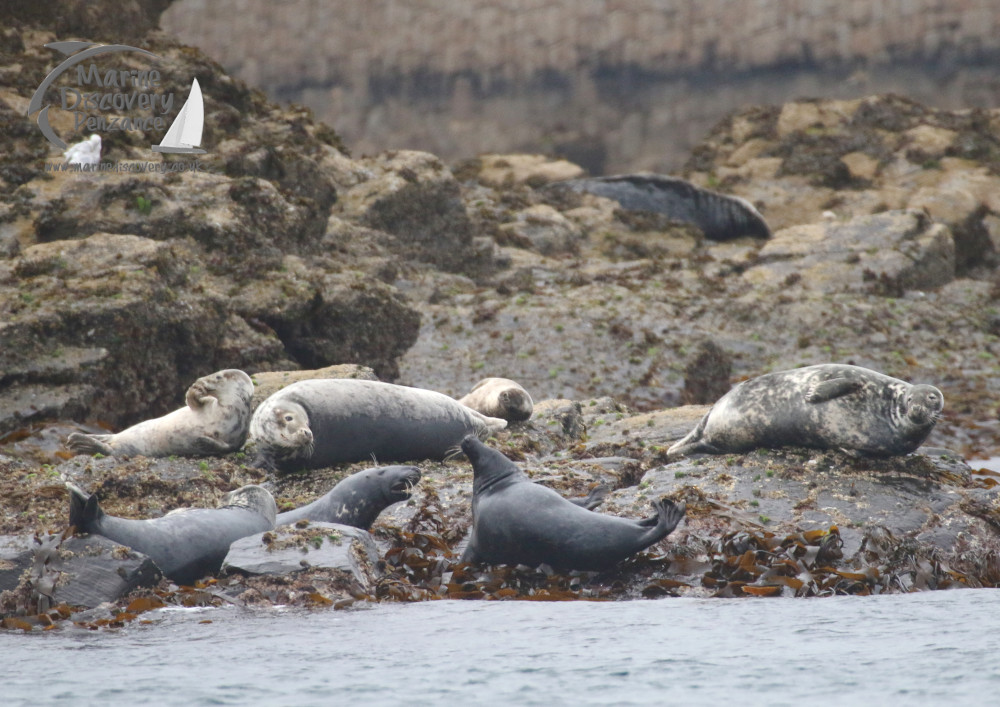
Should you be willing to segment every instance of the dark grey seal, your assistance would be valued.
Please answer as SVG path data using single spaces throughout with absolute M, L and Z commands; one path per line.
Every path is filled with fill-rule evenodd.
M 275 528 L 276 502 L 266 489 L 255 485 L 244 486 L 229 493 L 219 508 L 188 508 L 175 510 L 159 518 L 143 520 L 127 519 L 104 514 L 95 495 L 88 495 L 76 486 L 66 483 L 70 493 L 70 525 L 75 526 L 78 532 L 100 535 L 149 556 L 166 577 L 179 584 L 191 584 L 202 577 L 218 572 L 232 542 L 240 538 Z
M 256 446 L 256 466 L 285 471 L 306 468 L 321 468 L 344 462 L 357 462 L 373 458 L 378 462 L 424 460 L 443 460 L 469 433 L 484 437 L 507 426 L 506 420 L 484 416 L 439 392 L 373 381 L 345 379 L 317 379 L 295 382 L 272 395 L 256 409 L 250 424 L 250 442 Z
M 363 470 L 341 480 L 328 493 L 316 500 L 295 510 L 279 513 L 276 519 L 276 525 L 290 524 L 302 519 L 320 522 L 336 523 L 368 530 L 381 512 L 389 506 L 410 498 L 413 486 L 421 479 L 421 470 L 411 466 L 388 466 Z
M 905 455 L 913 451 L 929 436 L 943 408 L 943 395 L 935 386 L 914 385 L 863 367 L 839 364 L 822 364 L 767 374 L 742 382 L 719 399 L 691 433 L 667 449 L 670 454 L 689 454 L 701 452 L 713 454 L 748 451 L 760 447 L 800 446 L 841 450 L 873 456 Z
M 124 456 L 141 455 L 149 457 L 222 455 L 240 449 L 246 440 L 251 416 L 251 401 L 254 389 L 251 379 L 245 372 L 237 369 L 226 369 L 197 379 L 186 391 L 185 406 L 162 417 L 144 421 L 115 434 L 92 435 L 74 432 L 67 439 L 68 446 L 78 453 Z
M 570 180 L 553 184 L 550 188 L 589 193 L 615 200 L 626 210 L 645 211 L 663 214 L 673 220 L 697 225 L 708 239 L 720 241 L 747 236 L 765 239 L 771 237 L 771 231 L 763 217 L 752 204 L 742 198 L 704 189 L 682 179 L 656 174 L 634 174 Z
M 470 436 L 462 442 L 462 450 L 471 461 L 474 472 L 472 511 L 473 527 L 462 561 L 471 563 L 540 565 L 545 564 L 564 570 L 603 570 L 661 540 L 674 530 L 685 514 L 685 507 L 666 499 L 652 502 L 657 515 L 638 521 L 593 512 L 569 501 L 553 490 L 531 482 L 521 470 L 502 454 Z

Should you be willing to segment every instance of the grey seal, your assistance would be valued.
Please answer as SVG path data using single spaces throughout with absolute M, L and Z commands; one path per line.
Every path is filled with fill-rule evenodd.
M 162 417 L 144 421 L 115 434 L 94 435 L 79 433 L 70 434 L 66 444 L 77 453 L 123 456 L 141 455 L 149 457 L 222 455 L 240 449 L 246 440 L 251 416 L 251 402 L 254 388 L 250 377 L 243 371 L 236 369 L 225 369 L 197 379 L 187 390 L 185 398 L 186 405 Z
M 312 502 L 297 509 L 277 514 L 276 525 L 290 524 L 302 519 L 320 522 L 336 523 L 368 530 L 381 512 L 390 505 L 409 499 L 413 487 L 421 478 L 420 470 L 412 466 L 389 466 L 367 469 L 353 474 L 341 480 L 327 494 Z
M 147 555 L 168 578 L 179 584 L 190 584 L 204 576 L 218 572 L 232 542 L 237 539 L 275 528 L 276 504 L 270 493 L 260 486 L 247 485 L 228 493 L 219 508 L 187 508 L 174 510 L 159 518 L 141 520 L 105 515 L 94 495 L 88 495 L 74 484 L 66 483 L 70 493 L 70 524 L 80 532 L 100 535 Z
M 931 385 L 914 385 L 863 367 L 843 364 L 823 364 L 771 373 L 742 382 L 719 399 L 691 432 L 668 449 L 670 454 L 743 452 L 760 447 L 800 446 L 841 450 L 873 456 L 903 455 L 914 451 L 928 436 L 940 415 L 944 401 L 941 391 Z
M 552 187 L 593 194 L 615 200 L 626 210 L 646 211 L 664 214 L 673 220 L 693 224 L 699 227 L 707 238 L 720 241 L 746 236 L 764 239 L 770 238 L 772 232 L 763 217 L 754 206 L 744 199 L 702 188 L 682 179 L 656 174 L 630 174 L 572 180 L 556 183 Z
M 490 417 L 505 419 L 509 422 L 524 421 L 530 419 L 533 409 L 533 402 L 529 394 L 520 384 L 507 378 L 491 377 L 479 381 L 467 395 L 459 399 L 459 403 Z
M 461 559 L 467 563 L 547 565 L 564 570 L 603 570 L 661 540 L 674 530 L 685 514 L 685 507 L 664 498 L 653 503 L 657 515 L 639 521 L 593 512 L 573 503 L 553 490 L 531 482 L 521 470 L 502 454 L 471 436 L 462 441 L 462 450 L 470 459 L 474 471 L 472 508 L 473 524 L 468 544 Z
M 255 411 L 250 424 L 250 441 L 256 448 L 255 465 L 285 471 L 304 468 L 321 468 L 344 462 L 359 462 L 373 457 L 379 462 L 445 459 L 469 433 L 484 437 L 507 426 L 505 420 L 485 416 L 438 392 L 374 381 L 346 379 L 319 379 L 294 382 L 268 398 Z

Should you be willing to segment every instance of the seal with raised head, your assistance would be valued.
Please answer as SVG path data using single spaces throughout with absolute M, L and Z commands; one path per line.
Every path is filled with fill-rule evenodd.
M 462 441 L 462 450 L 470 459 L 474 471 L 472 508 L 473 522 L 471 534 L 461 561 L 470 563 L 539 565 L 543 563 L 562 570 L 604 570 L 661 540 L 674 530 L 685 514 L 684 504 L 676 505 L 667 498 L 652 502 L 657 515 L 639 521 L 593 512 L 573 503 L 553 490 L 532 482 L 517 466 L 502 454 L 471 436 Z
M 78 453 L 124 456 L 141 455 L 149 457 L 222 455 L 240 449 L 247 437 L 251 415 L 251 402 L 254 388 L 250 377 L 240 369 L 225 369 L 197 379 L 187 390 L 185 398 L 186 405 L 162 417 L 144 421 L 115 434 L 92 434 L 74 433 L 67 438 L 68 447 Z
M 802 368 L 770 373 L 742 382 L 719 399 L 691 432 L 668 449 L 669 454 L 709 453 L 714 454 L 748 451 L 759 447 L 772 448 L 796 446 L 843 450 L 848 452 L 881 457 L 907 454 L 918 448 L 932 430 L 943 408 L 943 395 L 935 386 L 914 385 L 863 367 L 843 364 L 821 364 Z
M 219 571 L 232 543 L 237 539 L 275 528 L 276 504 L 271 494 L 264 488 L 254 485 L 244 486 L 228 493 L 219 508 L 187 508 L 174 510 L 159 518 L 141 520 L 123 518 L 104 514 L 95 495 L 88 495 L 74 484 L 66 483 L 70 493 L 70 524 L 80 532 L 100 535 L 147 555 L 168 578 L 179 584 L 191 584 L 196 580 Z
M 256 409 L 250 424 L 250 441 L 256 448 L 255 465 L 285 471 L 306 468 L 321 468 L 344 462 L 356 462 L 373 458 L 379 462 L 424 460 L 441 460 L 449 456 L 467 434 L 484 437 L 507 426 L 505 420 L 485 416 L 438 392 L 374 381 L 346 379 L 317 379 L 296 382 L 273 394 Z
M 410 498 L 413 486 L 421 479 L 421 470 L 412 466 L 389 466 L 367 469 L 353 474 L 341 480 L 327 494 L 312 502 L 296 509 L 277 514 L 276 525 L 290 524 L 302 519 L 320 522 L 338 523 L 368 530 L 381 512 L 389 506 Z
M 533 402 L 529 394 L 520 384 L 507 378 L 491 377 L 479 381 L 468 394 L 457 401 L 462 404 L 490 417 L 505 419 L 509 422 L 527 421 L 531 416 L 533 409 Z

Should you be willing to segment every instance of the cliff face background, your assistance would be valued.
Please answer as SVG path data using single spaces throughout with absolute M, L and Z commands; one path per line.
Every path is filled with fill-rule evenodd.
M 357 155 L 388 149 L 424 149 L 451 161 L 485 152 L 538 151 L 567 157 L 595 173 L 677 170 L 691 149 L 715 123 L 736 108 L 750 104 L 779 104 L 800 97 L 851 98 L 893 91 L 941 109 L 1000 106 L 1000 5 L 993 0 L 774 0 L 740 3 L 716 0 L 693 3 L 674 0 L 375 0 L 371 2 L 310 0 L 276 3 L 263 0 L 180 0 L 163 13 L 162 29 L 207 52 L 233 74 L 280 100 L 304 104 L 341 135 Z

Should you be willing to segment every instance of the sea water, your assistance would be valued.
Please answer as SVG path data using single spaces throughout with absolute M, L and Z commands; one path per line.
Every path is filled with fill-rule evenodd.
M 67 626 L 51 632 L 0 633 L 0 656 L 5 674 L 0 689 L 0 704 L 171 705 L 582 705 L 699 705 L 996 704 L 1000 690 L 1000 590 L 985 589 L 884 596 L 799 599 L 665 599 L 621 602 L 437 601 L 412 604 L 362 605 L 346 610 L 163 609 L 141 615 L 153 623 L 100 632 Z

